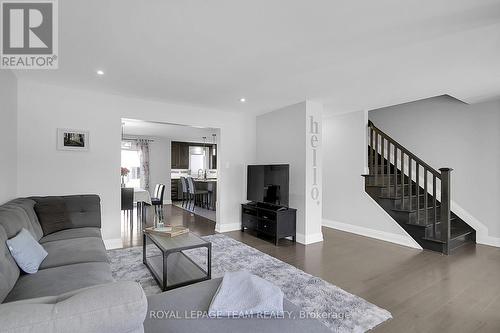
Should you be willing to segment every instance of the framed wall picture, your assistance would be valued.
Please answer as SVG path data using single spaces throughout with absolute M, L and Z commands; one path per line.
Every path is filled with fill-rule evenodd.
M 90 142 L 89 131 L 68 129 L 57 129 L 57 150 L 80 151 L 88 151 Z

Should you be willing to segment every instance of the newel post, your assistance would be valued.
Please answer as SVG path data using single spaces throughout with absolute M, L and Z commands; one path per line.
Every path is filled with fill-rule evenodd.
M 451 237 L 450 230 L 451 206 L 451 171 L 454 169 L 448 168 L 440 168 L 441 174 L 441 206 L 440 210 L 441 238 L 445 243 L 444 254 L 449 254 L 449 242 Z

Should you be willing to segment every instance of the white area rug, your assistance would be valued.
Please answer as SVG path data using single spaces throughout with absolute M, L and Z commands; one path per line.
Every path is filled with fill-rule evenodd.
M 309 313 L 326 317 L 320 320 L 334 332 L 366 332 L 392 317 L 388 311 L 378 307 L 319 278 L 306 273 L 299 269 L 222 234 L 202 237 L 212 243 L 212 277 L 222 277 L 225 272 L 231 271 L 246 270 L 267 280 L 281 288 L 286 298 L 303 310 Z M 146 267 L 142 264 L 142 247 L 135 247 L 108 251 L 112 266 L 113 274 L 116 280 L 132 280 L 141 283 L 147 295 L 159 293 L 160 289 Z M 206 250 L 197 249 L 184 252 L 202 267 L 206 267 Z

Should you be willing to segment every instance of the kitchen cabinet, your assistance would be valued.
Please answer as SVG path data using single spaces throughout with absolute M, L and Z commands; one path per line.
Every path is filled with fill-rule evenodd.
M 171 144 L 171 169 L 189 169 L 189 143 L 181 142 L 177 142 L 173 141 Z
M 193 143 L 172 141 L 171 146 L 171 169 L 189 169 L 189 161 L 190 157 L 189 146 L 204 146 L 204 143 Z M 209 156 L 210 160 L 209 167 L 211 169 L 217 169 L 217 156 L 213 154 L 213 150 L 214 146 L 211 144 L 205 144 L 209 149 Z M 216 154 L 218 153 L 216 145 L 215 150 Z

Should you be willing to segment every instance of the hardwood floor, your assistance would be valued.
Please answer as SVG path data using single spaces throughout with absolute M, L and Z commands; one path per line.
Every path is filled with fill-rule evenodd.
M 374 330 L 378 332 L 500 332 L 500 249 L 481 245 L 463 247 L 452 255 L 446 256 L 433 252 L 416 250 L 323 227 L 324 242 L 305 246 L 282 239 L 278 248 L 272 242 L 260 239 L 247 232 L 234 231 L 225 234 L 231 237 L 323 279 L 390 311 L 394 318 L 384 323 Z M 194 232 L 201 235 L 214 234 L 215 223 L 202 217 L 194 216 L 183 210 L 173 206 L 164 206 L 165 217 L 174 224 L 186 225 Z M 136 246 L 141 244 L 141 238 L 136 226 L 133 232 L 124 232 L 124 246 Z
M 187 211 L 173 205 L 163 205 L 163 211 L 164 217 L 171 225 L 182 225 L 187 227 L 194 233 L 201 236 L 213 234 L 215 233 L 215 222 L 205 218 L 193 214 Z M 133 217 L 133 227 L 130 228 L 129 220 L 123 218 L 123 211 L 122 214 L 122 242 L 124 247 L 141 246 L 142 244 L 142 237 L 141 226 L 138 227 L 136 210 L 134 208 Z M 154 213 L 152 208 L 148 208 L 146 211 L 146 226 L 152 226 L 154 223 Z

